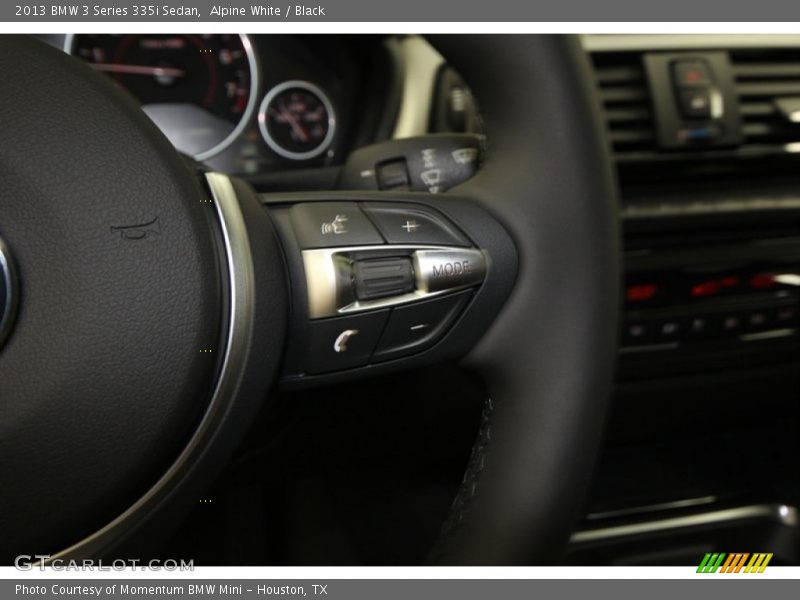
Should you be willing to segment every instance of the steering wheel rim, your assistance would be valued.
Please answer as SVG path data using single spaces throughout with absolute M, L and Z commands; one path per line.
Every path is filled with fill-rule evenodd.
M 581 504 L 599 443 L 613 366 L 616 335 L 618 281 L 616 211 L 610 158 L 604 145 L 585 58 L 576 39 L 557 36 L 444 36 L 431 40 L 470 85 L 484 116 L 488 145 L 482 171 L 453 192 L 480 205 L 506 228 L 516 244 L 519 260 L 517 282 L 501 313 L 463 362 L 485 376 L 491 393 L 470 465 L 444 531 L 429 559 L 436 564 L 527 564 L 552 562 L 565 542 Z M 228 386 L 224 404 L 208 403 L 204 416 L 168 469 L 119 516 L 61 552 L 60 556 L 84 556 L 111 553 L 146 524 L 157 521 L 167 505 L 179 505 L 198 492 L 230 455 L 275 379 L 285 333 L 288 295 L 280 247 L 268 218 L 249 186 L 212 173 L 208 179 L 222 226 L 222 239 L 214 238 L 215 227 L 195 233 L 206 247 L 206 261 L 214 244 L 224 258 L 220 277 L 247 297 L 232 294 L 209 300 L 207 310 L 223 312 L 225 324 L 219 350 L 240 355 L 232 372 L 223 360 L 214 382 L 199 386 L 216 390 Z M 171 171 L 164 176 L 187 180 L 165 140 L 126 97 L 83 65 L 33 42 L 6 42 L 5 56 L 19 56 L 21 46 L 40 61 L 52 60 L 67 78 L 82 82 L 86 89 L 130 116 L 130 132 L 138 131 Z M 188 212 L 196 221 L 206 196 L 197 189 L 184 193 L 183 204 L 197 202 Z M 18 335 L 17 330 L 0 354 L 0 373 Z M 4 556 L 12 556 L 22 538 L 2 548 Z M 202 429 L 212 410 L 220 412 L 209 429 Z M 24 323 L 27 298 L 22 298 L 19 324 Z M 208 281 L 198 281 L 195 289 L 213 288 Z M 0 234 L 14 246 L 14 237 L 0 229 Z M 1 512 L 14 515 L 14 501 Z M 19 475 L 15 470 L 3 473 L 4 478 Z M 19 276 L 25 281 L 25 259 Z M 509 94 L 508 81 L 518 82 Z
M 620 269 L 619 263 L 617 205 L 611 157 L 602 132 L 602 121 L 588 63 L 577 36 L 501 36 L 437 37 L 432 41 L 465 79 L 479 103 L 488 141 L 483 168 L 473 179 L 453 190 L 485 207 L 505 226 L 517 246 L 519 265 L 514 289 L 494 323 L 464 362 L 484 375 L 490 393 L 470 463 L 432 559 L 449 564 L 548 564 L 558 560 L 581 508 L 599 449 L 616 356 Z M 509 94 L 508 81 L 517 82 Z
M 0 196 L 0 232 L 16 265 L 19 297 L 15 326 L 0 352 L 0 480 L 7 483 L 0 497 L 0 560 L 6 564 L 33 549 L 56 556 L 82 557 L 109 554 L 169 502 L 197 496 L 207 481 L 196 473 L 214 473 L 238 443 L 264 400 L 277 371 L 286 327 L 287 297 L 282 262 L 269 219 L 248 187 L 213 203 L 199 178 L 126 92 L 87 66 L 40 41 L 21 36 L 1 36 L 0 71 L 13 82 L 0 104 L 5 143 L 0 161 L 4 189 Z M 233 362 L 230 338 L 240 347 Z

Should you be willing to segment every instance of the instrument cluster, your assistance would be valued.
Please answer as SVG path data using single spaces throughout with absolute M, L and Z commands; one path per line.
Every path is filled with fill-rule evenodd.
M 302 37 L 228 34 L 78 34 L 64 36 L 63 49 L 106 75 L 136 98 L 144 111 L 159 127 L 178 150 L 220 171 L 246 175 L 284 168 L 333 164 L 346 153 L 349 135 L 341 125 L 353 103 L 343 101 L 355 95 L 352 65 L 346 64 L 347 51 L 339 47 L 329 51 L 311 44 Z

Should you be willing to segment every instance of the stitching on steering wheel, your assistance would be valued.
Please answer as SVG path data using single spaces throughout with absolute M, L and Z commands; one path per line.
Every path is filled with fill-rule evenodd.
M 440 562 L 444 555 L 444 547 L 443 540 L 454 535 L 464 519 L 476 494 L 480 483 L 479 479 L 484 468 L 488 446 L 491 441 L 492 418 L 494 410 L 494 404 L 491 397 L 487 397 L 482 410 L 480 426 L 471 453 L 470 459 L 458 491 L 452 503 L 450 512 L 442 528 L 439 540 L 429 556 L 430 562 Z

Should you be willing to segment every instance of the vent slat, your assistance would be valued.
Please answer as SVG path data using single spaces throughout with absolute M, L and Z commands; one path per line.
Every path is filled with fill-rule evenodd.
M 774 135 L 778 132 L 779 129 L 768 123 L 762 122 L 750 122 L 742 124 L 742 132 L 745 137 L 752 137 Z
M 652 130 L 646 129 L 616 129 L 610 131 L 610 137 L 613 145 L 622 144 L 635 144 L 650 143 L 654 141 L 654 134 Z
M 742 129 L 744 140 L 741 149 L 746 152 L 764 155 L 768 153 L 785 152 L 790 144 L 794 145 L 800 141 L 800 126 L 787 120 L 778 109 L 774 100 L 789 96 L 800 96 L 800 56 L 796 51 L 784 49 L 767 51 L 735 52 L 731 56 L 733 70 L 735 77 L 735 87 L 743 120 Z
M 623 66 L 602 68 L 596 69 L 596 77 L 597 81 L 601 86 L 617 84 L 638 83 L 645 84 L 645 75 L 643 69 L 638 66 L 629 66 Z
M 621 123 L 632 122 L 651 121 L 653 117 L 652 112 L 650 108 L 636 107 L 610 108 L 605 111 L 606 120 L 610 123 Z
M 734 76 L 737 80 L 764 79 L 800 79 L 800 62 L 794 62 L 792 63 L 739 63 L 733 65 Z
M 627 86 L 618 86 L 601 88 L 601 98 L 606 103 L 625 103 L 642 102 L 649 99 L 647 88 L 643 86 Z
M 624 53 L 596 54 L 592 57 L 595 69 L 595 78 L 604 109 L 605 122 L 609 141 L 616 157 L 632 154 L 650 153 L 655 151 L 655 139 L 654 120 L 645 70 L 639 53 Z
M 740 103 L 740 112 L 742 116 L 746 118 L 748 117 L 771 116 L 776 114 L 776 108 L 772 103 L 766 102 L 751 102 L 745 101 Z
M 777 142 L 787 142 L 800 141 L 800 127 L 797 126 L 787 127 L 782 123 L 765 121 L 757 122 L 745 122 L 742 126 L 742 133 L 748 141 L 753 138 L 769 137 Z
M 743 82 L 736 85 L 737 91 L 740 96 L 747 97 L 775 97 L 800 95 L 800 81 L 780 81 L 778 82 L 768 81 L 766 82 Z

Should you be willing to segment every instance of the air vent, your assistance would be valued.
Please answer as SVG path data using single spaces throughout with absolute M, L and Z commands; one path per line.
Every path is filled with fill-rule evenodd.
M 593 57 L 596 79 L 603 105 L 607 129 L 614 153 L 616 157 L 650 155 L 656 151 L 656 143 L 653 114 L 646 77 L 640 53 L 595 53 Z
M 743 122 L 744 143 L 741 152 L 752 155 L 777 154 L 800 151 L 800 123 L 791 122 L 778 108 L 776 101 L 797 98 L 800 102 L 800 50 L 784 49 L 756 50 L 736 50 L 730 53 Z
M 619 179 L 624 189 L 657 185 L 661 188 L 691 185 L 693 189 L 705 187 L 714 188 L 722 184 L 737 186 L 741 184 L 758 185 L 777 176 L 795 178 L 800 160 L 800 122 L 795 123 L 785 116 L 776 103 L 796 98 L 800 109 L 800 40 L 797 48 L 744 48 L 727 50 L 733 70 L 732 77 L 741 115 L 743 139 L 741 144 L 730 146 L 666 149 L 659 147 L 650 87 L 644 63 L 644 53 L 640 51 L 599 51 L 592 54 L 597 87 L 602 102 L 609 141 L 618 169 Z M 691 53 L 690 47 L 674 51 Z

